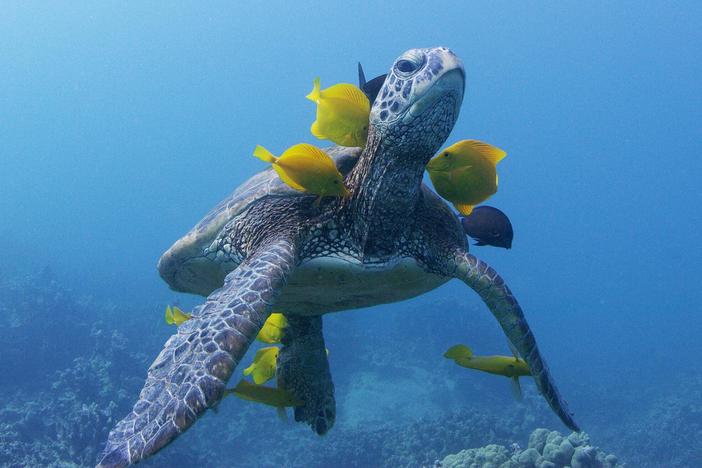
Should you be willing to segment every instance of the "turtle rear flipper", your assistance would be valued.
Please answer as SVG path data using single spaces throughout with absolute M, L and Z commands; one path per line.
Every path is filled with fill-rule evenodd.
M 226 277 L 223 287 L 210 294 L 205 303 L 194 310 L 192 318 L 179 327 L 178 332 L 167 341 L 164 348 L 149 369 L 145 385 L 131 413 L 121 420 L 110 433 L 98 467 L 121 467 L 135 463 L 158 451 L 187 429 L 209 408 L 213 408 L 222 399 L 227 381 L 268 317 L 274 300 L 282 289 L 296 262 L 296 250 L 292 242 L 280 238 L 261 247 Z
M 322 316 L 286 316 L 288 324 L 282 339 L 283 346 L 278 357 L 277 366 L 278 385 L 306 404 L 294 409 L 295 421 L 308 423 L 317 434 L 324 435 L 334 424 L 336 411 L 334 393 L 334 387 L 330 372 L 324 340 L 322 333 Z

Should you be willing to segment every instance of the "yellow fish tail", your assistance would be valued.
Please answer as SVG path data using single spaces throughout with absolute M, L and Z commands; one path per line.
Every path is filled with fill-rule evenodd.
M 318 77 L 314 79 L 313 84 L 313 88 L 311 92 L 306 96 L 306 98 L 316 103 L 318 103 L 320 98 L 321 90 L 320 92 L 321 85 L 320 78 Z
M 471 349 L 467 346 L 459 344 L 451 347 L 444 353 L 444 357 L 451 359 L 470 359 L 473 354 Z
M 179 326 L 191 318 L 191 314 L 187 313 L 183 311 L 177 306 L 173 306 L 172 311 L 172 318 L 174 323 Z
M 277 159 L 272 153 L 265 148 L 260 145 L 257 145 L 254 150 L 253 154 L 258 158 L 266 162 L 270 163 L 274 163 Z
M 464 216 L 470 215 L 473 210 L 473 205 L 467 204 L 454 204 L 455 208 Z
M 165 313 L 165 322 L 170 325 L 176 324 L 175 323 L 173 317 L 173 315 L 172 310 L 170 306 L 167 306 Z

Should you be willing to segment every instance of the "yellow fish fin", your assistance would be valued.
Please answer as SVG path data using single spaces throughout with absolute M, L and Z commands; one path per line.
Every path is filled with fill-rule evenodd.
M 450 347 L 444 354 L 444 357 L 451 359 L 470 359 L 473 354 L 471 349 L 467 346 L 461 344 Z
M 495 165 L 501 161 L 505 157 L 507 153 L 501 149 L 486 143 L 476 140 L 466 140 L 464 143 L 467 147 L 475 151 L 486 159 L 491 162 Z
M 179 326 L 180 325 L 191 318 L 191 314 L 186 313 L 176 306 L 173 306 L 173 310 L 172 314 L 174 323 Z
M 254 372 L 253 375 L 253 380 L 256 385 L 261 385 L 265 383 L 272 378 L 272 377 L 269 372 L 265 372 L 261 371 L 259 372 Z
M 326 139 L 326 135 L 323 134 L 319 128 L 319 125 L 317 120 L 315 120 L 312 124 L 310 128 L 312 135 L 319 139 Z
M 287 320 L 282 313 L 272 313 L 266 321 L 264 325 L 257 335 L 257 339 L 262 342 L 271 344 L 276 343 L 280 343 L 284 332 L 283 331 L 287 326 Z
M 165 321 L 166 323 L 171 325 L 175 324 L 173 317 L 173 315 L 172 310 L 170 306 L 167 306 L 165 313 Z
M 519 356 L 518 352 L 516 348 L 510 340 L 508 338 L 507 342 L 511 352 L 514 357 L 516 361 L 519 361 Z
M 515 376 L 511 378 L 511 379 L 513 395 L 517 401 L 522 401 L 523 397 L 521 388 L 519 380 L 517 376 Z
M 301 157 L 327 168 L 337 170 L 334 162 L 330 156 L 321 149 L 313 145 L 305 143 L 302 143 L 291 146 L 285 153 L 285 159 L 296 159 Z
M 273 165 L 274 169 L 282 181 L 289 186 L 294 189 L 300 191 L 305 191 L 305 188 L 290 178 L 283 168 L 278 165 Z
M 469 204 L 454 204 L 455 208 L 464 216 L 470 215 L 473 210 L 473 206 Z
M 273 312 L 267 320 L 271 325 L 282 329 L 287 328 L 288 324 L 287 320 L 284 314 L 280 313 Z
M 257 145 L 254 150 L 253 154 L 258 158 L 266 162 L 270 163 L 274 163 L 277 159 L 272 153 L 265 148 L 260 145 Z
M 370 102 L 368 98 L 359 88 L 354 85 L 346 83 L 340 83 L 329 88 L 324 91 L 324 99 L 337 99 L 345 101 L 353 105 L 360 107 L 361 109 L 370 111 Z
M 320 78 L 318 77 L 314 79 L 313 84 L 313 88 L 311 92 L 306 96 L 306 98 L 316 103 L 318 103 L 318 102 L 320 98 Z
M 254 358 L 253 364 L 244 370 L 244 375 L 252 374 L 255 385 L 260 385 L 266 382 L 275 376 L 279 348 L 274 346 L 272 347 L 268 347 L 258 350 Z

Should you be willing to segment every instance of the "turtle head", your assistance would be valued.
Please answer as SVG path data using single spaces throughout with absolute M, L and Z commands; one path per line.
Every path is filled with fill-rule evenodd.
M 392 66 L 371 110 L 370 121 L 371 129 L 385 141 L 391 140 L 393 147 L 401 151 L 426 158 L 425 164 L 445 141 L 452 129 L 458 116 L 465 88 L 465 74 L 462 63 L 458 57 L 446 47 L 410 49 L 396 59 Z

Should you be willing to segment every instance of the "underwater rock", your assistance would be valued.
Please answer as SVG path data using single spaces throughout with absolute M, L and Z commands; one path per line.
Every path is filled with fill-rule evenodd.
M 618 463 L 618 457 L 603 452 L 597 448 L 589 445 L 589 437 L 584 433 L 574 433 L 566 438 L 556 431 L 549 431 L 541 428 L 533 431 L 529 438 L 528 448 L 522 451 L 517 448 L 511 452 L 507 447 L 493 444 L 479 448 L 463 450 L 455 454 L 446 456 L 437 466 L 444 468 L 587 468 L 618 468 L 624 466 Z
M 532 432 L 529 438 L 528 445 L 529 448 L 533 448 L 540 453 L 542 452 L 546 443 L 546 439 L 550 433 L 547 429 L 539 428 Z
M 511 454 L 505 446 L 491 444 L 478 449 L 466 449 L 456 454 L 450 455 L 444 458 L 440 465 L 443 468 L 471 468 L 475 467 L 486 468 L 515 468 L 520 465 L 511 460 Z

